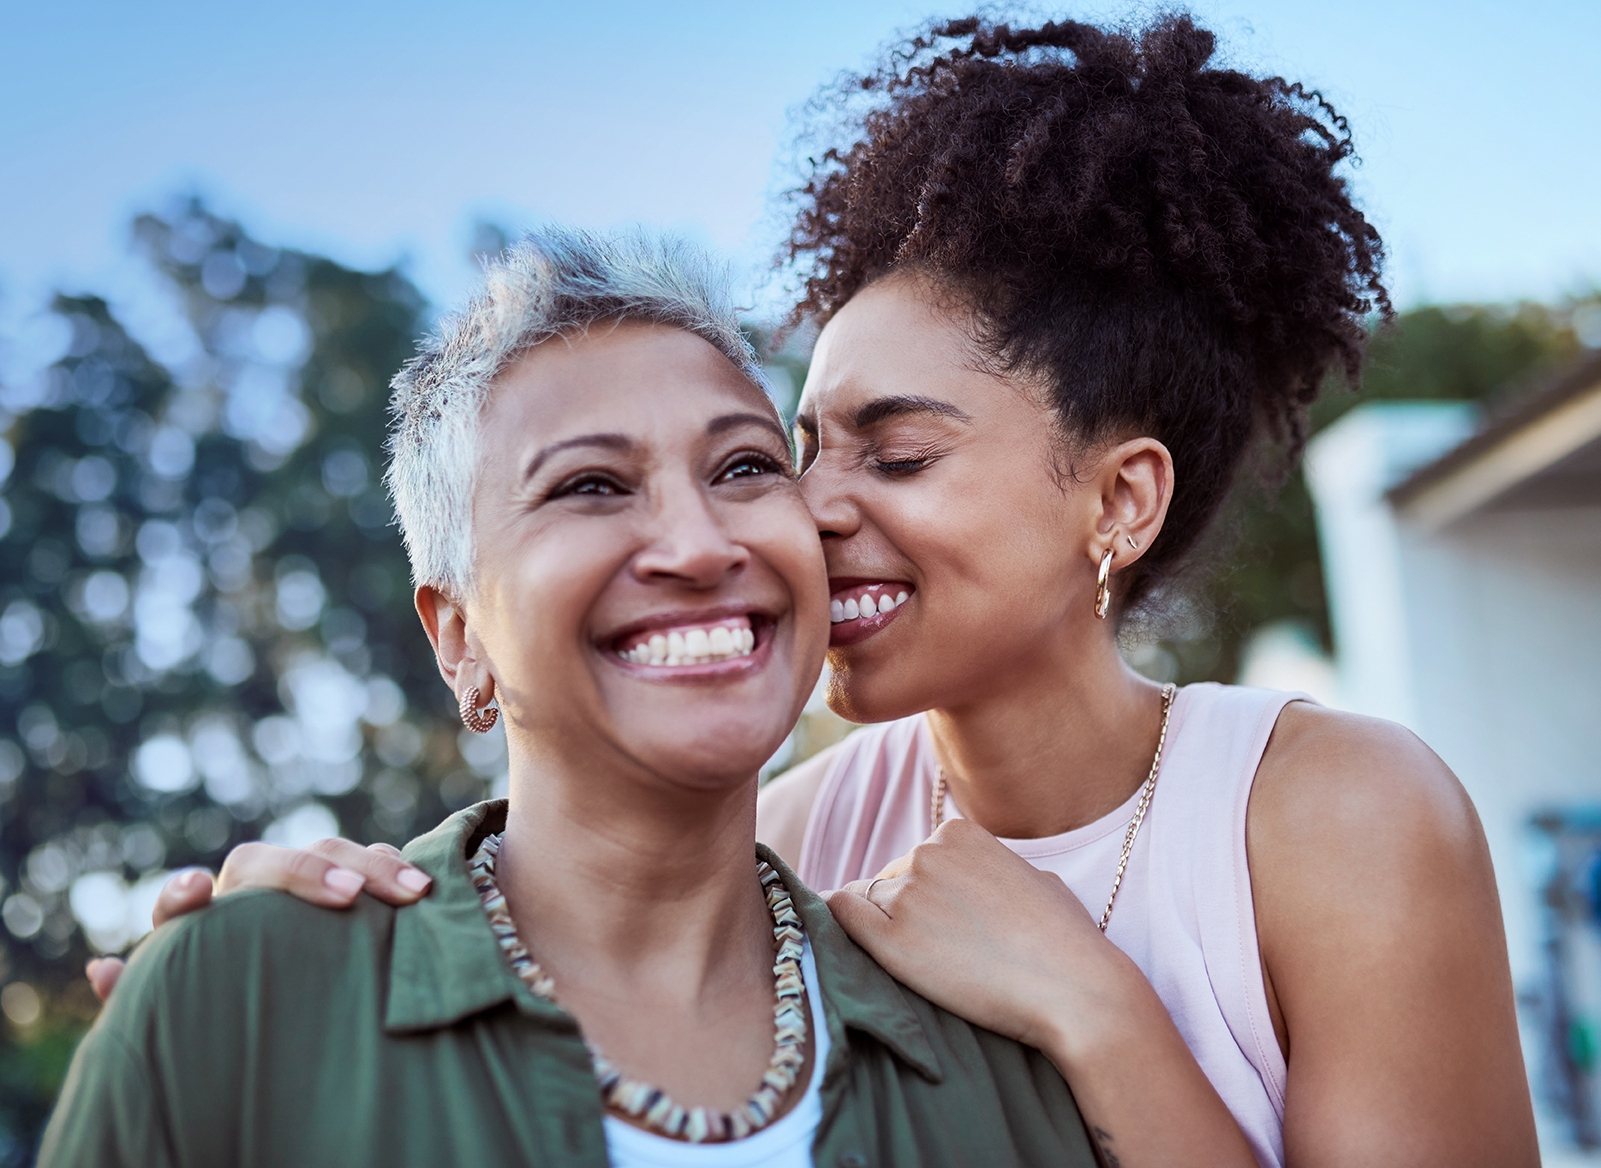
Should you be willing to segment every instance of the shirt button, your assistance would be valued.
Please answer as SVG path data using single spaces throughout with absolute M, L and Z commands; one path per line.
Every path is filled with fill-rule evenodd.
M 839 1168 L 867 1168 L 867 1160 L 864 1154 L 857 1151 L 847 1151 L 840 1154 L 837 1160 Z

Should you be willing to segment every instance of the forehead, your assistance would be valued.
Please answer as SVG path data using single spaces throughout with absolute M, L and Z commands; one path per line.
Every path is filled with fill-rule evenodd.
M 575 433 L 599 429 L 656 438 L 678 430 L 699 432 L 709 418 L 728 411 L 731 404 L 773 413 L 771 402 L 713 345 L 692 333 L 668 326 L 633 322 L 614 325 L 597 325 L 582 335 L 552 338 L 523 355 L 498 377 L 485 413 L 484 440 L 486 450 L 554 441 Z
M 801 406 L 803 412 L 814 415 L 839 409 L 854 409 L 862 400 L 887 393 L 904 394 L 994 393 L 999 387 L 993 375 L 984 371 L 959 309 L 941 305 L 921 280 L 892 277 L 869 286 L 846 303 L 822 330 L 815 348 Z

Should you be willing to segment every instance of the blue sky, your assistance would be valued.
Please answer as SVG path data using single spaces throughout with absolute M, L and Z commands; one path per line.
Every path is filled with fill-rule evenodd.
M 810 3 L 459 2 L 448 4 L 284 1 L 248 5 L 0 2 L 0 293 L 12 316 L 51 289 L 129 288 L 126 222 L 176 192 L 198 188 L 267 240 L 322 249 L 348 262 L 371 266 L 403 259 L 431 296 L 449 300 L 471 279 L 465 252 L 475 215 L 517 225 L 550 218 L 595 226 L 641 221 L 684 229 L 727 250 L 754 271 L 777 237 L 771 200 L 791 109 L 842 68 L 862 66 L 890 34 L 956 8 L 892 0 L 816 0 Z M 1319 85 L 1351 120 L 1364 161 L 1353 182 L 1391 247 L 1391 275 L 1400 302 L 1554 298 L 1601 284 L 1601 109 L 1595 90 L 1601 7 L 1595 0 L 1523 0 L 1517 6 L 1476 2 L 1203 0 L 1191 9 L 1219 33 L 1230 64 L 1279 72 Z M 1099 1 L 1059 13 L 1116 18 L 1142 9 Z

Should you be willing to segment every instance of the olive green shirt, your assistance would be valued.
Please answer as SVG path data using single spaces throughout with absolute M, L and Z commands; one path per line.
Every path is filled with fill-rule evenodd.
M 471 806 L 407 847 L 405 855 L 436 881 L 429 897 L 400 910 L 363 895 L 349 911 L 325 910 L 273 891 L 243 892 L 158 929 L 131 959 L 114 996 L 78 1049 L 43 1143 L 39 1165 L 264 1166 L 600 1166 L 606 1164 L 603 1111 L 587 1051 L 573 1016 L 528 991 L 503 958 L 465 866 L 483 836 L 504 826 L 504 801 Z M 831 1168 L 1039 1165 L 1092 1167 L 1093 1155 L 1070 1091 L 1042 1054 L 963 1021 L 900 986 L 847 938 L 821 901 L 768 851 L 757 849 L 780 873 L 811 940 L 831 1044 L 821 1088 L 823 1111 L 814 1144 L 814 1164 Z

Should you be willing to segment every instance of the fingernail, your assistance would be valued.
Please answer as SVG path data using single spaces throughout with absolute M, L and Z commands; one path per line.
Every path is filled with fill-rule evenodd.
M 396 880 L 402 887 L 419 894 L 425 891 L 431 884 L 431 878 L 419 869 L 412 867 L 401 868 Z
M 339 867 L 335 867 L 328 870 L 324 877 L 325 884 L 335 892 L 342 896 L 353 896 L 361 890 L 364 885 L 364 878 L 358 873 L 352 870 Z
M 209 874 L 197 870 L 193 870 L 183 875 L 181 883 L 184 889 L 193 891 L 198 889 L 204 881 L 209 881 Z

